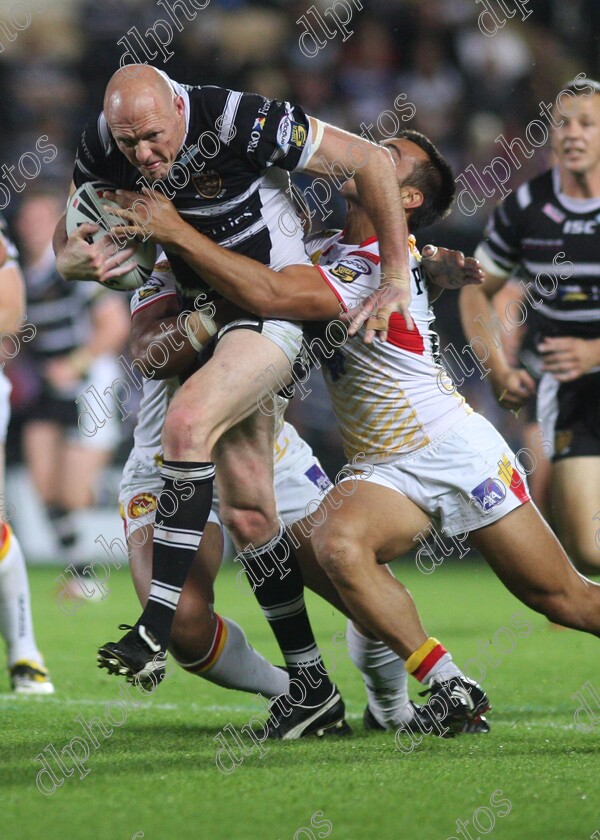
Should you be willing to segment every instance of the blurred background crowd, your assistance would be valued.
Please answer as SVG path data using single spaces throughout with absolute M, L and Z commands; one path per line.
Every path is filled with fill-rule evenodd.
M 479 172 L 502 152 L 495 139 L 522 137 L 529 122 L 539 117 L 540 103 L 553 103 L 564 82 L 583 72 L 599 78 L 600 3 L 596 0 L 483 0 L 365 0 L 353 4 L 348 38 L 337 30 L 313 56 L 300 49 L 299 39 L 306 27 L 297 22 L 312 8 L 308 21 L 334 4 L 326 0 L 310 3 L 285 0 L 211 0 L 191 21 L 179 10 L 182 31 L 175 30 L 167 61 L 160 53 L 150 62 L 180 81 L 193 84 L 215 84 L 301 103 L 308 113 L 354 132 L 369 125 L 376 140 L 379 116 L 399 102 L 414 104 L 414 116 L 401 125 L 423 131 L 437 144 L 459 175 L 472 163 Z M 125 38 L 144 56 L 132 27 L 150 48 L 157 46 L 143 35 L 159 19 L 170 20 L 165 6 L 178 7 L 173 0 L 52 0 L 25 0 L 20 4 L 0 0 L 0 160 L 9 170 L 25 153 L 38 151 L 41 136 L 58 151 L 52 160 L 43 163 L 35 180 L 11 180 L 3 167 L 2 182 L 11 193 L 3 210 L 14 238 L 32 263 L 47 250 L 52 219 L 66 198 L 75 150 L 83 124 L 101 110 L 104 86 L 126 51 Z M 333 476 L 344 461 L 339 440 L 318 373 L 308 382 L 313 393 L 303 401 L 295 400 L 289 414 Z M 132 415 L 110 436 L 102 457 L 94 459 L 89 485 L 72 493 L 88 506 L 115 506 L 118 473 L 131 444 Z M 8 451 L 15 476 L 25 455 L 26 427 L 35 390 L 35 359 L 23 351 L 8 368 L 14 387 L 12 431 Z M 472 253 L 497 197 L 488 199 L 470 217 L 456 209 L 443 225 L 420 236 L 420 244 L 430 241 Z M 521 445 L 523 421 L 497 408 L 487 385 L 476 374 L 463 386 L 470 402 L 492 421 L 517 449 Z M 435 306 L 442 349 L 450 342 L 463 348 L 455 295 L 447 292 Z M 546 168 L 552 160 L 547 146 L 513 169 L 509 189 Z M 89 295 L 82 303 L 91 329 L 102 330 L 102 304 Z M 493 35 L 483 33 L 478 24 L 484 11 L 492 9 L 502 24 Z M 126 339 L 119 333 L 118 346 L 107 344 L 105 352 L 114 357 L 126 352 Z M 334 227 L 341 213 L 335 201 L 325 226 Z M 41 443 L 30 458 L 41 459 L 49 444 Z M 10 15 L 20 27 L 28 13 L 32 23 L 16 32 Z M 28 283 L 34 298 L 35 272 L 29 272 Z M 502 8 L 514 12 L 510 20 Z

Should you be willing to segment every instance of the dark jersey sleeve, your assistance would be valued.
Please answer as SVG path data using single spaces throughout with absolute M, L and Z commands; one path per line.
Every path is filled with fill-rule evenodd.
M 520 261 L 521 253 L 521 218 L 522 210 L 514 192 L 496 207 L 487 224 L 484 235 L 485 239 L 482 245 L 487 255 L 505 272 L 511 272 Z
M 108 157 L 100 136 L 98 121 L 87 123 L 82 133 L 77 150 L 73 175 L 73 180 L 77 188 L 88 181 L 110 181 L 109 172 Z
M 309 136 L 309 120 L 301 107 L 287 102 L 268 99 L 258 94 L 245 93 L 207 86 L 201 89 L 202 93 L 205 121 L 214 126 L 218 140 L 259 172 L 273 165 L 291 171 L 297 168 Z
M 78 146 L 73 174 L 73 178 L 76 188 L 89 181 L 100 181 L 124 189 L 137 190 L 136 183 L 139 177 L 139 173 L 119 151 L 109 130 L 104 114 L 102 112 L 97 120 L 89 123 L 84 127 Z

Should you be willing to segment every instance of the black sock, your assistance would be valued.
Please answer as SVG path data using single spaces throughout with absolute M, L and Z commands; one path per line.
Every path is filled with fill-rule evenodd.
M 332 685 L 326 673 L 310 623 L 304 602 L 304 583 L 299 565 L 285 531 L 282 527 L 278 534 L 267 544 L 256 549 L 250 546 L 237 556 L 243 564 L 255 595 L 271 627 L 283 655 L 291 679 L 300 680 L 306 689 L 306 698 L 302 705 L 318 705 L 332 695 Z
M 169 638 L 178 600 L 201 539 L 203 530 L 211 510 L 213 482 L 215 472 L 213 463 L 164 461 L 161 472 L 164 482 L 164 487 L 158 499 L 156 518 L 154 530 L 152 578 L 149 600 L 137 623 L 147 626 L 154 634 L 164 650 L 168 647 Z

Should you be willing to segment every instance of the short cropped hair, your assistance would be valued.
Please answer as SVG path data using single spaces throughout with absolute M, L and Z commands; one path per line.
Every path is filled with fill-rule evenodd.
M 455 196 L 456 186 L 453 172 L 450 166 L 433 143 L 426 136 L 419 132 L 411 129 L 402 129 L 394 139 L 405 139 L 414 143 L 426 153 L 428 160 L 417 162 L 411 174 L 403 182 L 417 188 L 423 193 L 423 204 L 411 212 L 409 224 L 412 231 L 434 224 L 448 215 Z

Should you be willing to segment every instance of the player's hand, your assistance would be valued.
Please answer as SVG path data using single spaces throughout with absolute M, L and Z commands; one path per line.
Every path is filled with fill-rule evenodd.
M 415 327 L 410 311 L 411 295 L 410 276 L 405 276 L 398 273 L 381 274 L 382 283 L 374 294 L 380 293 L 377 297 L 375 306 L 372 313 L 368 318 L 363 341 L 367 344 L 372 343 L 376 335 L 385 342 L 388 336 L 389 320 L 394 312 L 400 313 L 404 318 L 407 329 L 411 330 Z
M 478 260 L 473 257 L 466 257 L 462 252 L 432 245 L 427 245 L 421 250 L 422 260 L 421 264 L 428 280 L 443 289 L 459 289 L 467 285 L 480 285 L 484 283 L 485 275 Z
M 537 349 L 543 356 L 543 370 L 552 373 L 559 382 L 569 382 L 577 379 L 596 366 L 600 365 L 600 340 L 587 340 L 569 337 L 563 337 L 557 338 L 545 337 Z
M 104 196 L 108 199 L 117 202 L 121 209 L 106 206 L 106 211 L 123 219 L 124 225 L 115 228 L 115 234 L 124 234 L 129 238 L 136 236 L 140 238 L 161 244 L 165 247 L 176 244 L 177 240 L 185 223 L 172 202 L 160 193 L 152 193 L 148 188 L 144 187 L 141 191 L 146 198 L 142 198 L 138 193 L 123 190 L 119 190 L 115 193 L 105 192 Z
M 341 313 L 339 317 L 341 321 L 349 324 L 348 333 L 351 336 L 355 335 L 365 323 L 369 319 L 376 316 L 381 308 L 393 303 L 396 295 L 396 288 L 384 282 L 375 290 L 366 297 L 358 301 L 354 307 L 350 308 L 347 312 Z
M 109 279 L 127 274 L 135 265 L 131 258 L 135 252 L 135 248 L 125 248 L 119 251 L 115 240 L 108 234 L 95 242 L 87 241 L 89 237 L 100 229 L 97 224 L 82 224 L 70 235 L 64 248 L 57 257 L 57 269 L 64 279 L 74 281 L 96 281 L 101 283 Z
M 493 383 L 494 392 L 499 403 L 502 407 L 508 410 L 519 410 L 535 392 L 536 388 L 536 384 L 532 377 L 524 369 L 509 369 L 505 374 L 497 378 Z

